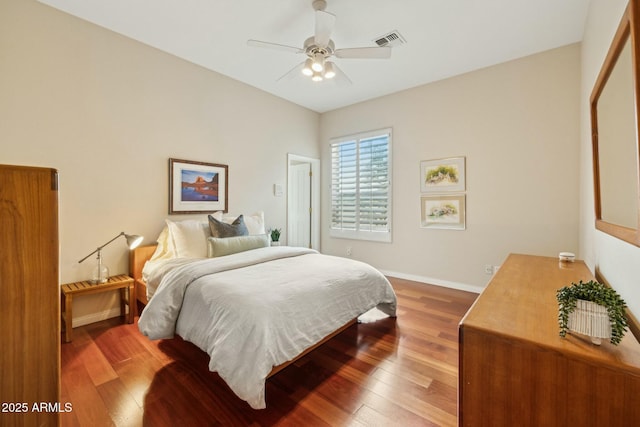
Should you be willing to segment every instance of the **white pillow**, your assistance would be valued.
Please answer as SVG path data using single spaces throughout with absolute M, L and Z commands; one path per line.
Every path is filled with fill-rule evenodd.
M 264 211 L 260 211 L 250 215 L 243 214 L 243 218 L 246 226 L 250 235 L 260 235 L 266 233 L 264 223 Z M 216 220 L 231 224 L 239 215 L 224 214 L 220 211 L 213 213 L 212 215 Z
M 239 236 L 223 238 L 210 237 L 207 239 L 208 243 L 208 257 L 218 257 L 246 251 L 269 246 L 268 236 L 265 234 L 257 235 Z
M 175 258 L 175 248 L 171 236 L 169 232 L 168 226 L 165 226 L 158 237 L 156 241 L 157 243 L 157 247 L 154 253 L 150 259 L 150 261 L 153 261 L 161 259 L 168 259 Z
M 184 258 L 207 258 L 207 238 L 211 236 L 209 227 L 208 220 L 194 220 L 172 221 L 168 219 L 166 221 L 173 244 L 175 253 L 175 257 Z
M 173 242 L 169 233 L 168 226 L 165 226 L 155 242 L 157 242 L 157 246 L 152 257 L 144 264 L 142 272 L 142 278 L 147 282 L 148 277 L 155 265 L 156 261 L 175 258 L 176 257 Z

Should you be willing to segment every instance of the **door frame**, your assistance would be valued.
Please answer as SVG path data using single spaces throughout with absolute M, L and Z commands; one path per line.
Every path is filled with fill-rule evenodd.
M 309 163 L 311 167 L 311 209 L 312 209 L 310 221 L 311 227 L 311 248 L 320 251 L 320 161 L 321 160 L 289 153 L 287 155 L 287 235 L 291 235 L 293 224 L 289 221 L 290 215 L 290 209 L 293 209 L 290 205 L 289 189 L 291 184 L 291 167 L 296 164 L 303 163 Z

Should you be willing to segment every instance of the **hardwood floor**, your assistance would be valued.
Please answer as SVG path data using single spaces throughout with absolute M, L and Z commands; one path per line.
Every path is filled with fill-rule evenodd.
M 457 422 L 458 323 L 476 298 L 476 294 L 390 278 L 398 298 L 398 319 L 385 318 L 353 326 L 268 380 L 266 388 L 267 410 L 254 410 L 234 395 L 217 375 L 208 371 L 208 356 L 193 345 L 180 339 L 151 341 L 138 332 L 137 324 L 122 324 L 118 318 L 75 328 L 73 342 L 62 345 L 62 386 L 61 403 L 70 402 L 74 410 L 62 414 L 62 426 L 272 426 L 455 426 Z

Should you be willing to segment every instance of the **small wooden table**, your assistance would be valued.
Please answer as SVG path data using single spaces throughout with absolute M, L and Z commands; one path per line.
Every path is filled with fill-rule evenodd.
M 64 284 L 61 287 L 61 297 L 62 319 L 65 326 L 65 342 L 71 342 L 73 332 L 72 319 L 72 301 L 74 296 L 98 293 L 120 289 L 120 297 L 121 315 L 125 316 L 126 323 L 133 323 L 135 313 L 132 307 L 136 302 L 135 300 L 134 279 L 126 275 L 117 275 L 109 278 L 107 282 L 103 283 L 95 284 L 86 281 Z M 129 307 L 129 311 L 128 316 L 126 310 L 125 305 Z

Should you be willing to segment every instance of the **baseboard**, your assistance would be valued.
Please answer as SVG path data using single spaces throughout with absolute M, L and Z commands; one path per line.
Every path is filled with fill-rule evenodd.
M 484 288 L 479 286 L 471 285 L 423 276 L 408 274 L 385 270 L 380 270 L 384 275 L 412 281 L 444 287 L 454 289 L 480 294 Z
M 111 318 L 121 316 L 120 306 L 111 309 L 89 314 L 82 316 L 78 317 L 74 317 L 72 321 L 74 328 L 97 322 Z

